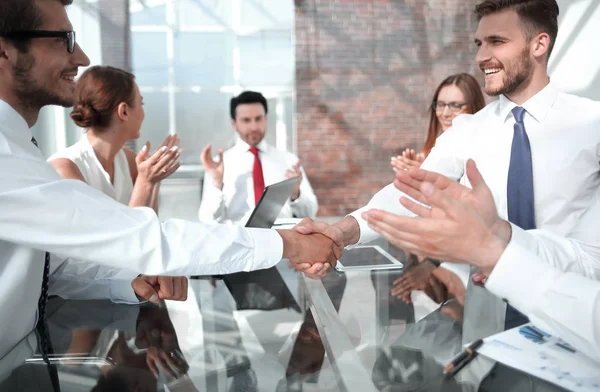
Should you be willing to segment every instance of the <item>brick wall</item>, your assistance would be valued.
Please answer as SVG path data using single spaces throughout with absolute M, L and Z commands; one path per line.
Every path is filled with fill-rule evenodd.
M 390 158 L 408 147 L 421 148 L 426 138 L 428 115 L 427 111 L 434 88 L 447 76 L 459 72 L 470 72 L 482 80 L 474 62 L 475 48 L 472 40 L 478 24 L 471 12 L 478 0 L 295 0 L 296 32 L 297 132 L 298 152 L 319 200 L 319 216 L 342 215 L 364 205 L 376 191 L 392 181 L 393 173 L 389 164 Z

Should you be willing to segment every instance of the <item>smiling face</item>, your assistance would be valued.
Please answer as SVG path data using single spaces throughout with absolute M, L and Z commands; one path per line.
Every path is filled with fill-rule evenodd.
M 496 96 L 502 94 L 509 96 L 523 90 L 534 75 L 533 57 L 530 44 L 527 38 L 518 15 L 514 10 L 506 10 L 485 16 L 480 21 L 475 41 L 479 48 L 476 59 L 477 64 L 485 75 L 485 82 L 484 91 L 491 96 Z
M 73 105 L 75 98 L 75 84 L 74 79 L 80 66 L 89 66 L 89 59 L 77 44 L 73 53 L 68 53 L 66 40 L 62 38 L 36 38 L 30 40 L 29 49 L 26 53 L 22 53 L 13 48 L 12 52 L 15 59 L 12 66 L 13 84 L 12 92 L 20 104 L 33 109 L 38 109 L 47 105 L 58 105 L 68 107 Z M 38 30 L 68 31 L 73 29 L 69 20 L 64 6 L 58 1 L 38 1 L 36 1 L 42 16 L 42 23 Z
M 447 104 L 442 107 L 440 104 L 436 111 L 436 116 L 441 126 L 441 131 L 444 132 L 452 126 L 452 120 L 459 115 L 463 113 L 468 113 L 469 111 L 468 105 L 465 104 L 465 98 L 462 92 L 458 86 L 453 84 L 442 87 L 437 97 L 437 102 Z M 457 110 L 458 104 L 463 105 Z

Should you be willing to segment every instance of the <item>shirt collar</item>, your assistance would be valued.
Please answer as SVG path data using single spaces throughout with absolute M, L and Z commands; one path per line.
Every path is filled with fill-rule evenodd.
M 521 105 L 535 120 L 541 123 L 546 117 L 548 113 L 556 101 L 558 94 L 557 88 L 551 83 L 550 83 L 536 94 Z M 501 95 L 498 101 L 497 113 L 503 122 L 507 120 L 511 114 L 512 109 L 518 105 L 511 101 L 506 96 Z
M 249 151 L 250 147 L 250 145 L 245 142 L 238 136 L 234 147 L 235 149 L 240 151 L 241 152 L 245 152 Z M 257 145 L 257 149 L 262 153 L 266 153 L 268 149 L 268 145 L 266 141 L 264 139 Z
M 6 131 L 11 131 L 17 133 L 19 137 L 23 137 L 30 141 L 32 136 L 31 131 L 24 118 L 10 105 L 6 102 L 0 99 L 0 123 Z

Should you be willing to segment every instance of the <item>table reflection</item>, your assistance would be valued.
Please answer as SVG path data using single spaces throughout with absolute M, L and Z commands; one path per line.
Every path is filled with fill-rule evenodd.
M 478 357 L 454 379 L 444 380 L 441 369 L 462 347 L 463 314 L 460 302 L 447 295 L 438 298 L 439 291 L 427 296 L 427 290 L 412 293 L 409 304 L 391 293 L 397 279 L 419 265 L 400 249 L 387 250 L 405 264 L 405 268 L 398 270 L 331 272 L 321 280 L 312 280 L 288 268 L 285 263 L 266 270 L 190 280 L 187 302 L 166 301 L 160 304 L 125 305 L 102 301 L 78 301 L 53 298 L 49 301 L 47 322 L 54 351 L 50 356 L 50 367 L 45 364 L 38 352 L 37 338 L 33 332 L 0 361 L 0 391 L 277 391 L 508 391 L 558 391 L 562 389 L 514 370 L 495 365 L 490 374 L 480 371 L 478 361 L 485 362 L 485 358 Z M 58 373 L 59 387 L 54 389 L 49 374 L 54 371 Z M 486 320 L 475 320 L 475 329 Z

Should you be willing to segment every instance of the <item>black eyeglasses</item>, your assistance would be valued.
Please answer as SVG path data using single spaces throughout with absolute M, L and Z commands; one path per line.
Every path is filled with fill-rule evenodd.
M 434 101 L 431 106 L 434 111 L 443 111 L 446 106 L 448 107 L 451 112 L 459 112 L 466 104 L 467 103 L 453 102 L 446 103 L 442 101 Z
M 75 31 L 61 31 L 39 30 L 30 30 L 26 31 L 16 31 L 2 35 L 6 38 L 19 40 L 22 39 L 45 38 L 64 38 L 67 44 L 67 49 L 68 53 L 73 53 L 75 49 L 76 41 L 76 36 Z

